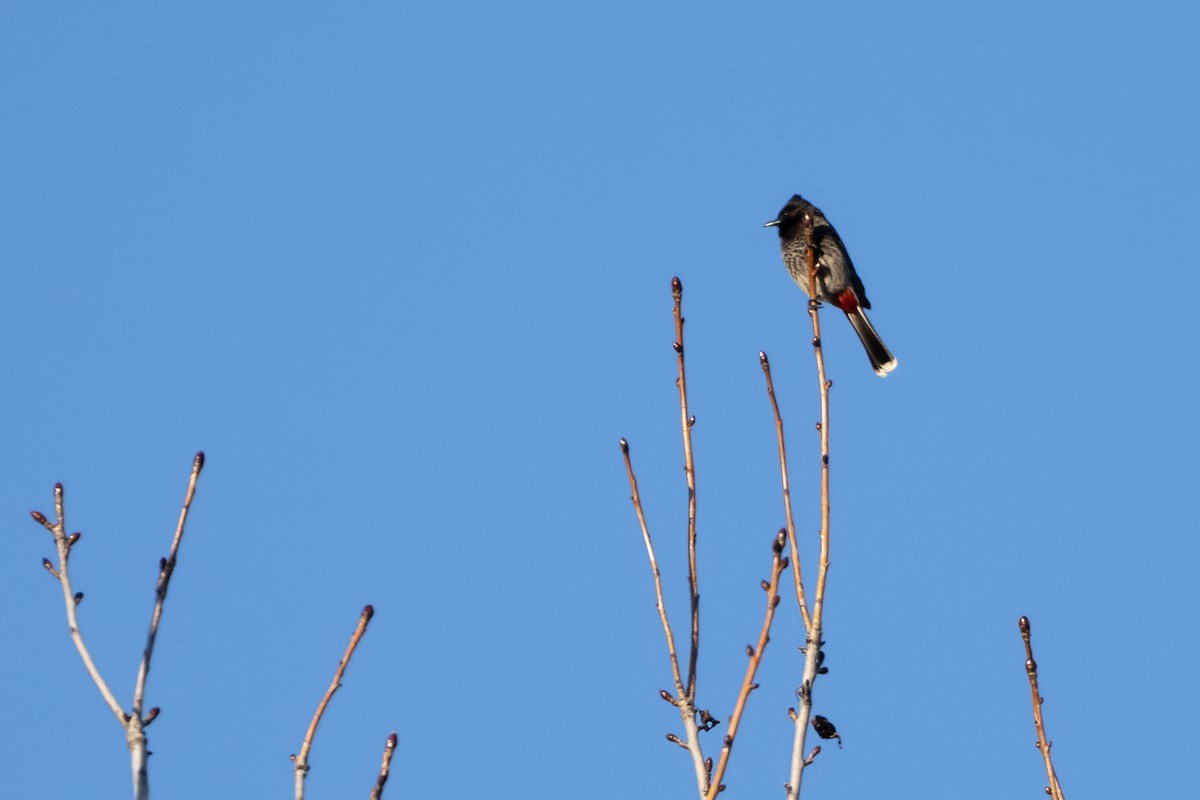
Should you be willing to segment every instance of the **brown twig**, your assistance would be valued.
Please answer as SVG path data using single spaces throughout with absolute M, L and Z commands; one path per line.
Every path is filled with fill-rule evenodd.
M 754 680 L 766 646 L 769 641 L 769 634 L 776 608 L 779 603 L 778 585 L 781 574 L 788 565 L 788 558 L 782 555 L 787 533 L 781 529 L 772 545 L 773 557 L 771 579 L 763 585 L 767 595 L 767 602 L 764 620 L 756 646 L 747 648 L 750 659 L 737 700 L 729 721 L 728 729 L 717 765 L 704 796 L 706 800 L 714 800 L 724 787 L 721 783 L 749 695 L 758 685 Z
M 823 641 L 823 614 L 829 558 L 830 520 L 829 471 L 829 391 L 831 384 L 826 377 L 819 319 L 820 302 L 816 290 L 816 272 L 817 268 L 812 232 L 813 218 L 810 212 L 803 216 L 803 232 L 805 237 L 809 283 L 809 301 L 808 308 L 813 330 L 812 346 L 814 350 L 820 396 L 821 418 L 818 429 L 820 435 L 821 479 L 821 545 L 816 588 L 811 614 L 811 619 L 806 629 L 805 662 L 801 685 L 798 691 L 799 709 L 794 718 L 795 729 L 789 781 L 787 785 L 787 800 L 796 800 L 799 796 L 803 771 L 812 760 L 803 756 L 806 735 L 812 710 L 812 688 L 820 669 Z
M 397 743 L 397 734 L 392 732 L 386 742 L 382 760 L 382 765 L 374 787 L 369 796 L 370 800 L 380 800 L 384 787 L 389 775 L 390 765 Z
M 1049 784 L 1045 791 L 1054 800 L 1064 800 L 1064 795 L 1051 760 L 1051 743 L 1046 737 L 1041 708 L 1043 700 L 1038 687 L 1037 666 L 1032 654 L 1030 624 L 1028 617 L 1022 616 L 1019 621 L 1019 626 L 1024 643 L 1027 657 L 1025 665 L 1031 689 L 1034 721 L 1038 739 L 1037 746 L 1042 754 Z
M 685 460 L 685 471 L 688 489 L 688 532 L 689 582 L 691 605 L 691 641 L 686 684 L 688 699 L 694 703 L 696 696 L 696 674 L 699 644 L 699 600 L 696 549 L 696 488 L 691 433 L 695 420 L 689 413 L 686 381 L 682 307 L 682 283 L 678 277 L 672 277 L 672 292 L 674 303 L 675 340 L 674 346 L 677 356 L 682 435 Z
M 621 437 L 620 444 L 632 493 L 631 497 L 642 533 L 653 575 L 656 599 L 656 605 L 665 634 L 677 698 L 685 699 L 686 691 L 682 678 L 672 629 L 669 621 L 664 599 L 660 572 L 651 538 L 645 518 L 637 482 L 632 466 L 628 442 Z
M 781 472 L 781 480 L 785 510 L 786 531 L 790 545 L 793 580 L 797 599 L 806 632 L 812 627 L 803 585 L 801 564 L 790 496 L 788 468 L 783 423 L 775 393 L 768 357 L 765 352 L 759 351 L 760 363 L 764 372 L 768 394 L 774 415 Z
M 372 605 L 366 605 L 362 611 L 359 621 L 335 673 L 333 680 L 319 704 L 309 726 L 299 754 L 292 757 L 295 767 L 295 800 L 303 800 L 304 792 L 304 782 L 309 769 L 308 756 L 317 727 L 332 696 L 341 685 L 341 681 L 350 659 L 364 634 L 374 611 Z

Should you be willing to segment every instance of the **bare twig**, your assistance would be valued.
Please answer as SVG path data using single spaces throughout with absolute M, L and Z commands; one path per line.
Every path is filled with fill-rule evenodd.
M 1030 623 L 1027 617 L 1022 616 L 1019 621 L 1019 626 L 1024 643 L 1027 657 L 1025 665 L 1031 689 L 1034 721 L 1038 739 L 1037 746 L 1042 754 L 1049 784 L 1045 791 L 1054 800 L 1064 800 L 1064 795 L 1051 760 L 1051 743 L 1046 737 L 1041 708 L 1043 700 L 1038 687 L 1037 666 L 1032 654 Z
M 783 423 L 775 393 L 767 353 L 759 351 L 760 363 L 764 372 L 769 399 L 772 407 L 776 427 L 777 441 L 781 472 L 781 480 L 785 510 L 786 531 L 790 545 L 793 580 L 797 599 L 806 632 L 812 626 L 807 604 L 803 584 L 801 563 L 795 530 L 793 510 L 791 505 L 788 470 Z
M 687 698 L 694 703 L 696 696 L 696 672 L 699 644 L 699 600 L 696 549 L 696 488 L 691 433 L 695 420 L 689 413 L 686 382 L 682 306 L 682 283 L 678 277 L 672 277 L 672 293 L 674 301 L 675 340 L 674 347 L 677 354 L 678 372 L 678 386 L 680 397 L 682 436 L 685 460 L 685 470 L 688 489 L 688 530 L 689 584 L 691 600 L 691 643 L 687 676 Z
M 309 768 L 308 757 L 316 730 L 325 710 L 333 695 L 340 686 L 341 681 L 350 659 L 359 643 L 374 612 L 372 605 L 366 605 L 362 611 L 359 621 L 335 673 L 333 680 L 319 704 L 309 726 L 299 754 L 293 756 L 295 784 L 295 800 L 303 800 L 304 792 L 304 782 Z
M 622 437 L 620 443 L 632 494 L 631 498 L 638 518 L 653 575 L 657 608 L 665 635 L 675 688 L 674 696 L 663 691 L 660 695 L 678 708 L 686 733 L 686 742 L 674 734 L 668 734 L 667 738 L 688 750 L 692 757 L 700 793 L 703 794 L 708 782 L 708 772 L 699 742 L 694 702 L 689 696 L 683 681 L 672 628 L 669 621 L 664 599 L 661 578 L 652 541 L 645 518 L 637 482 L 632 466 L 628 442 Z
M 809 311 L 813 332 L 812 344 L 814 350 L 821 405 L 821 420 L 819 424 L 821 463 L 821 547 L 816 589 L 809 622 L 806 628 L 805 661 L 801 684 L 798 690 L 799 708 L 793 719 L 795 727 L 789 779 L 787 786 L 787 800 L 795 800 L 799 797 L 803 770 L 813 760 L 803 756 L 806 736 L 812 709 L 812 688 L 821 667 L 824 599 L 829 560 L 830 514 L 829 478 L 829 391 L 831 384 L 826 377 L 819 319 L 820 302 L 816 290 L 816 265 L 812 234 L 813 219 L 810 212 L 803 216 L 803 229 L 806 242 L 807 263 L 809 280 Z
M 144 693 L 163 609 L 169 586 L 177 561 L 179 549 L 199 476 L 205 461 L 204 452 L 198 452 L 194 458 L 189 483 L 168 558 L 162 559 L 156 587 L 156 597 L 151 621 L 135 686 L 133 705 L 126 728 L 126 735 L 133 761 L 132 767 L 136 798 L 149 798 L 147 760 L 149 755 L 144 728 L 150 719 L 143 719 Z
M 99 671 L 84 641 L 77 615 L 76 593 L 72 589 L 69 570 L 69 558 L 73 547 L 80 539 L 80 534 L 76 533 L 66 536 L 65 529 L 64 490 L 61 483 L 56 483 L 54 490 L 56 521 L 52 523 L 39 511 L 31 511 L 31 517 L 52 533 L 58 554 L 58 564 L 56 569 L 48 560 L 43 559 L 43 566 L 58 579 L 64 596 L 69 633 L 89 675 L 99 690 L 105 702 L 123 728 L 129 719 Z
M 384 787 L 389 775 L 390 765 L 397 743 L 397 734 L 392 732 L 386 742 L 382 760 L 382 765 L 375 785 L 369 797 L 372 800 L 380 800 Z
M 705 795 L 705 800 L 714 800 L 724 787 L 721 783 L 749 695 L 758 685 L 754 680 L 768 641 L 775 610 L 779 603 L 778 585 L 781 574 L 788 564 L 788 558 L 782 555 L 787 533 L 781 529 L 772 545 L 773 555 L 771 579 L 763 585 L 767 595 L 767 602 L 764 620 L 756 646 L 752 648 L 747 647 L 749 661 L 740 691 L 730 719 L 721 754 Z

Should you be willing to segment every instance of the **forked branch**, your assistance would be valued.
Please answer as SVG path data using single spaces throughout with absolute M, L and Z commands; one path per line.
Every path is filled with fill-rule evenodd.
M 184 529 L 200 473 L 204 464 L 204 453 L 200 452 L 194 457 L 190 479 L 169 556 L 161 560 L 152 619 L 138 674 L 131 711 L 127 713 L 123 710 L 95 664 L 83 639 L 76 609 L 84 595 L 73 589 L 70 577 L 70 554 L 82 535 L 78 532 L 66 535 L 63 487 L 61 483 L 55 485 L 55 509 L 57 520 L 51 523 L 38 511 L 31 512 L 32 517 L 52 533 L 58 554 L 58 567 L 43 558 L 43 565 L 59 582 L 63 592 L 70 635 L 87 671 L 98 688 L 105 702 L 125 731 L 127 745 L 130 751 L 133 787 L 135 800 L 144 800 L 149 797 L 147 760 L 149 753 L 144 728 L 160 713 L 157 707 L 143 713 L 144 694 L 153 651 L 171 576 L 175 568 Z

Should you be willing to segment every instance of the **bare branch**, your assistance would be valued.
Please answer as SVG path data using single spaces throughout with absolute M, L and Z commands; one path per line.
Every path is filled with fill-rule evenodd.
M 790 546 L 793 581 L 798 603 L 806 632 L 811 628 L 811 620 L 807 605 L 803 584 L 801 562 L 795 529 L 793 512 L 791 504 L 784 427 L 774 389 L 768 356 L 765 352 L 759 351 L 760 363 L 764 372 L 768 394 L 774 415 L 781 472 L 781 479 L 785 512 L 786 529 Z
M 788 558 L 782 555 L 786 538 L 786 531 L 780 530 L 772 546 L 773 557 L 771 579 L 766 588 L 767 599 L 764 620 L 756 646 L 748 649 L 749 661 L 743 681 L 729 724 L 719 759 L 705 795 L 705 800 L 714 800 L 723 787 L 722 781 L 745 707 L 750 694 L 758 685 L 754 680 L 768 641 L 775 610 L 779 603 L 778 585 L 781 574 L 788 564 Z
M 309 768 L 308 757 L 316 730 L 325 710 L 333 695 L 340 686 L 341 681 L 350 659 L 359 643 L 374 612 L 372 605 L 366 605 L 362 611 L 359 621 L 335 673 L 333 680 L 319 704 L 309 726 L 299 754 L 291 757 L 295 764 L 294 772 L 295 780 L 295 800 L 303 800 L 304 792 L 304 782 Z
M 53 534 L 58 556 L 57 569 L 48 559 L 43 559 L 43 567 L 59 581 L 64 597 L 69 634 L 89 675 L 99 690 L 105 703 L 123 728 L 127 725 L 128 718 L 95 664 L 84 641 L 77 615 L 76 593 L 72 588 L 69 570 L 69 558 L 73 547 L 80 539 L 79 534 L 65 535 L 64 489 L 61 483 L 56 483 L 54 490 L 56 520 L 52 523 L 42 514 L 34 510 L 30 516 Z
M 1038 687 L 1037 666 L 1032 654 L 1030 621 L 1023 615 L 1019 621 L 1019 626 L 1026 650 L 1026 669 L 1031 689 L 1035 727 L 1038 739 L 1037 746 L 1043 757 L 1049 783 L 1046 792 L 1054 800 L 1064 800 L 1064 795 L 1051 760 L 1051 743 L 1046 737 L 1041 708 L 1043 700 Z
M 397 734 L 393 731 L 386 741 L 382 759 L 382 765 L 375 785 L 369 797 L 372 800 L 380 800 L 384 787 L 389 775 L 390 765 L 397 743 Z
M 682 282 L 675 276 L 672 280 L 672 291 L 674 302 L 675 339 L 674 348 L 677 354 L 682 436 L 685 460 L 685 470 L 688 489 L 688 530 L 689 584 L 691 599 L 691 641 L 687 677 L 687 696 L 694 704 L 696 696 L 696 674 L 699 644 L 699 604 L 698 579 L 696 555 L 696 485 L 691 433 L 695 418 L 689 414 L 685 366 L 684 333 L 684 318 L 682 314 Z
M 177 558 L 186 522 L 195 493 L 198 479 L 205 462 L 204 452 L 198 452 L 194 458 L 188 486 L 172 543 L 169 556 L 161 562 L 156 589 L 155 604 L 135 687 L 132 716 L 141 717 L 144 700 L 144 694 L 157 634 L 170 581 L 177 562 Z

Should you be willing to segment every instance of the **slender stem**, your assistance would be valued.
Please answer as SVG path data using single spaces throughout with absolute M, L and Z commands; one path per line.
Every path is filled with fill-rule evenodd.
M 765 375 L 768 394 L 772 408 L 775 422 L 781 473 L 781 479 L 785 512 L 786 530 L 790 546 L 793 581 L 798 604 L 801 612 L 806 632 L 812 627 L 804 591 L 800 555 L 795 531 L 794 518 L 790 497 L 789 480 L 783 422 L 776 397 L 768 358 L 765 352 L 759 351 L 760 363 Z
M 156 598 L 146 642 L 135 686 L 132 715 L 139 718 L 142 716 L 145 689 L 162 613 L 170 581 L 177 562 L 177 558 L 186 522 L 195 493 L 199 475 L 204 465 L 205 458 L 203 452 L 198 452 L 194 458 L 187 490 L 168 557 L 162 561 L 156 589 Z
M 386 782 L 389 776 L 391 762 L 393 757 L 397 742 L 397 734 L 392 732 L 386 742 L 382 760 L 382 765 L 375 785 L 369 797 L 369 800 L 380 800 Z
M 773 545 L 773 558 L 771 580 L 765 587 L 767 598 L 767 605 L 763 623 L 756 647 L 747 649 L 750 658 L 739 694 L 729 722 L 722 750 L 711 781 L 704 796 L 706 800 L 714 800 L 724 788 L 721 783 L 749 695 L 759 685 L 753 681 L 769 639 L 769 634 L 775 612 L 780 600 L 778 589 L 780 577 L 788 562 L 787 558 L 782 556 L 786 535 L 785 531 L 780 531 Z
M 679 661 L 672 628 L 669 622 L 663 594 L 661 577 L 652 541 L 645 518 L 637 482 L 632 466 L 628 442 L 622 437 L 620 443 L 632 493 L 631 497 L 642 533 L 653 575 L 657 608 L 666 640 L 675 688 L 674 698 L 668 698 L 678 707 L 685 730 L 686 740 L 677 740 L 691 754 L 701 796 L 708 784 L 708 774 L 699 742 L 694 702 L 687 694 L 679 666 Z
M 69 570 L 69 557 L 73 546 L 79 539 L 78 535 L 66 536 L 63 486 L 59 482 L 54 489 L 56 522 L 50 523 L 40 512 L 34 512 L 32 516 L 53 534 L 58 556 L 57 570 L 47 565 L 47 569 L 58 578 L 63 593 L 70 636 L 89 675 L 99 690 L 105 703 L 117 719 L 123 729 L 126 725 L 128 718 L 95 664 L 84 641 L 78 620 L 76 596 L 71 584 Z
M 685 471 L 688 490 L 688 534 L 689 580 L 691 607 L 691 643 L 687 675 L 687 698 L 694 703 L 696 695 L 696 674 L 699 645 L 699 604 L 698 579 L 696 553 L 696 495 L 695 472 L 692 445 L 691 430 L 694 420 L 689 413 L 686 381 L 682 307 L 682 282 L 675 276 L 672 280 L 672 292 L 674 301 L 675 341 L 674 345 L 677 355 L 682 435 L 685 460 Z
M 632 494 L 632 500 L 642 533 L 653 575 L 657 608 L 666 639 L 677 697 L 682 699 L 686 691 L 682 680 L 674 638 L 664 601 L 661 577 L 652 541 L 645 518 L 637 482 L 632 466 L 628 442 L 623 437 L 620 442 Z
M 1037 665 L 1033 657 L 1031 642 L 1030 624 L 1027 617 L 1023 616 L 1018 620 L 1026 652 L 1026 667 L 1031 689 L 1034 721 L 1038 739 L 1037 746 L 1043 757 L 1049 783 L 1046 790 L 1053 800 L 1064 800 L 1064 795 L 1051 760 L 1051 743 L 1046 737 L 1041 708 L 1043 699 L 1038 688 Z
M 372 605 L 366 605 L 363 610 L 358 623 L 330 685 L 318 706 L 309 726 L 299 754 L 294 756 L 295 800 L 304 800 L 304 782 L 309 768 L 308 757 L 316 730 L 325 710 L 333 695 L 340 686 L 341 681 L 350 659 L 364 634 L 374 611 Z

